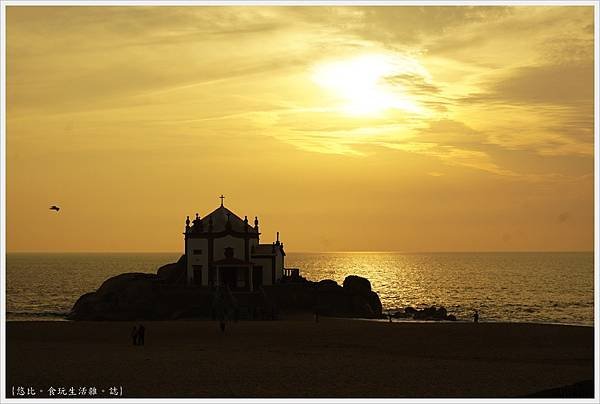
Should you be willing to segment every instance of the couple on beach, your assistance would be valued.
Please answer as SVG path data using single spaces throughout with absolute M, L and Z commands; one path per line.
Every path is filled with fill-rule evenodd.
M 131 337 L 132 339 L 133 345 L 144 345 L 144 341 L 145 327 L 141 324 L 138 326 L 134 326 L 131 333 Z

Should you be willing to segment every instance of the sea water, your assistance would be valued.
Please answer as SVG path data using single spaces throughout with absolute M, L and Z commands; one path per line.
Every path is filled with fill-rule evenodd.
M 475 308 L 480 311 L 481 321 L 538 322 L 594 325 L 594 254 L 590 253 L 432 253 L 415 254 L 383 252 L 306 253 L 290 253 L 286 257 L 285 266 L 300 268 L 300 274 L 311 280 L 332 279 L 341 284 L 347 275 L 354 274 L 369 278 L 373 290 L 379 294 L 385 311 L 411 307 L 443 306 L 460 319 L 469 320 Z M 160 266 L 178 260 L 180 253 L 8 253 L 6 261 L 7 285 L 7 320 L 62 320 L 80 295 L 95 290 L 109 277 L 127 272 L 155 272 Z

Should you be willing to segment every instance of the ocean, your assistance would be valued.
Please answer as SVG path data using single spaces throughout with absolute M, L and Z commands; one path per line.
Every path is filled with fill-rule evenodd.
M 411 307 L 443 306 L 460 320 L 470 320 L 473 310 L 479 310 L 482 321 L 558 323 L 588 325 L 594 325 L 594 254 L 590 253 L 430 253 L 416 254 L 381 252 L 346 252 L 342 253 L 287 253 L 285 267 L 298 267 L 303 276 L 311 280 L 332 279 L 341 284 L 345 276 L 353 274 L 369 278 L 373 289 L 379 294 L 385 311 Z M 6 260 L 7 320 L 62 320 L 80 295 L 95 290 L 109 277 L 126 272 L 155 272 L 160 266 L 178 260 L 180 253 L 9 253 Z

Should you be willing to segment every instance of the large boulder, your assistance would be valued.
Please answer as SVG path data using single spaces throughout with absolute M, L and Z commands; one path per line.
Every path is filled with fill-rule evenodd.
M 125 273 L 109 278 L 94 292 L 84 294 L 77 300 L 67 318 L 73 320 L 123 320 L 168 318 L 172 316 L 174 311 L 189 307 L 189 301 L 185 290 L 179 290 L 185 286 L 186 274 L 186 263 L 184 255 L 177 262 L 165 265 L 158 269 L 157 274 L 145 273 Z M 177 288 L 177 293 L 168 293 L 173 288 Z
M 367 295 L 367 301 L 371 308 L 375 316 L 381 316 L 382 314 L 382 310 L 383 308 L 379 297 L 377 293 L 373 291 L 370 291 Z
M 348 287 L 343 287 L 333 280 L 327 279 L 316 282 L 308 281 L 302 283 L 283 283 L 264 287 L 265 292 L 278 308 L 284 311 L 317 312 L 322 315 L 328 316 L 351 317 L 366 317 L 370 318 L 382 316 L 382 307 L 377 293 L 370 290 L 370 283 L 367 289 L 364 282 L 357 288 L 352 285 Z M 350 284 L 353 282 L 351 277 Z
M 176 263 L 167 264 L 159 268 L 157 271 L 158 278 L 162 281 L 171 284 L 186 284 L 186 256 L 182 255 Z
M 349 292 L 364 295 L 368 294 L 371 290 L 371 285 L 369 280 L 365 278 L 359 276 L 353 275 L 349 275 L 344 279 L 343 284 L 343 288 Z
M 409 306 L 404 309 L 404 311 L 405 313 L 411 315 L 411 316 L 415 314 L 418 310 L 413 307 Z
M 317 292 L 315 305 L 322 314 L 327 315 L 340 316 L 367 317 L 369 318 L 382 316 L 382 306 L 379 298 L 377 294 L 371 290 L 371 286 L 369 280 L 355 275 L 350 275 L 345 278 L 342 287 L 332 280 L 323 280 L 317 283 Z
M 438 307 L 432 306 L 420 310 L 412 307 L 406 307 L 404 310 L 404 315 L 401 317 L 411 317 L 417 320 L 430 320 L 437 321 L 441 320 L 450 321 L 456 321 L 456 317 L 452 314 L 448 315 L 447 309 L 442 306 Z
M 97 297 L 95 292 L 90 292 L 83 295 L 77 300 L 67 318 L 71 320 L 93 320 L 97 319 L 96 314 L 96 307 L 95 307 L 99 300 Z
M 354 310 L 355 306 L 352 295 L 345 292 L 343 288 L 338 285 L 334 286 L 330 284 L 328 287 L 318 286 L 315 294 L 314 303 L 314 308 L 321 314 L 331 316 L 345 316 L 354 314 L 359 315 Z
M 375 312 L 364 295 L 356 294 L 352 296 L 352 313 L 358 317 L 365 317 L 369 318 L 375 316 Z
M 148 292 L 151 288 L 151 283 L 157 280 L 157 275 L 145 273 L 125 273 L 110 278 L 103 282 L 99 289 L 95 293 L 100 297 L 101 297 L 113 294 L 121 294 L 135 292 Z
M 341 290 L 341 286 L 334 281 L 335 280 L 326 279 L 322 280 L 317 283 L 316 287 L 318 291 L 337 291 Z
M 142 273 L 126 273 L 107 279 L 96 292 L 88 293 L 79 298 L 67 318 L 75 320 L 121 320 L 153 318 L 152 314 L 159 295 L 157 275 Z

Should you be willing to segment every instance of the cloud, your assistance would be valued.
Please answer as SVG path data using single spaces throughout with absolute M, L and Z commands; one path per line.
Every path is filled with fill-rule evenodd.
M 259 132 L 311 152 L 366 156 L 382 149 L 401 150 L 437 159 L 447 165 L 467 167 L 506 177 L 528 176 L 527 172 L 510 161 L 497 160 L 497 149 L 530 151 L 546 156 L 593 156 L 593 79 L 591 9 L 571 7 L 425 7 L 15 7 L 8 10 L 8 95 L 10 119 L 66 114 L 83 126 L 157 126 L 184 131 Z M 359 118 L 339 114 L 332 99 L 317 91 L 310 82 L 309 70 L 319 62 L 368 53 L 394 54 L 405 63 L 406 70 L 383 78 L 382 84 L 423 108 L 422 116 L 390 110 L 378 117 Z
M 298 26 L 279 20 L 277 9 L 256 7 L 10 7 L 7 17 L 7 28 L 10 39 L 7 44 L 7 68 L 11 85 L 6 93 L 13 111 L 54 113 L 66 111 L 89 110 L 133 105 L 136 101 L 127 97 L 162 91 L 176 90 L 253 76 L 272 76 L 273 72 L 289 69 L 301 69 L 310 63 L 312 47 L 319 35 L 308 32 L 303 36 L 311 45 L 290 46 L 297 34 Z
M 593 102 L 594 90 L 594 68 L 593 61 L 588 63 L 565 65 L 567 64 L 551 65 L 529 66 L 515 68 L 503 73 L 504 77 L 489 80 L 481 86 L 488 90 L 483 93 L 471 95 L 462 99 L 463 102 L 486 103 L 509 103 L 514 105 L 525 104 L 579 105 L 583 103 L 588 105 Z
M 441 119 L 429 123 L 428 127 L 420 131 L 418 135 L 419 140 L 426 142 L 432 142 L 444 145 L 479 147 L 487 141 L 486 136 L 482 133 L 470 127 L 464 123 L 455 120 L 447 119 Z
M 413 46 L 421 43 L 428 38 L 446 35 L 455 28 L 468 26 L 475 23 L 488 22 L 494 19 L 502 18 L 512 13 L 512 9 L 507 7 L 451 7 L 436 6 L 384 7 L 357 7 L 363 16 L 360 23 L 354 28 L 357 34 L 367 38 L 379 41 L 390 47 L 403 46 Z
M 410 90 L 411 94 L 418 95 L 434 95 L 440 93 L 440 88 L 435 85 L 422 76 L 417 74 L 405 73 L 401 74 L 385 77 L 385 81 L 391 85 L 399 85 Z

